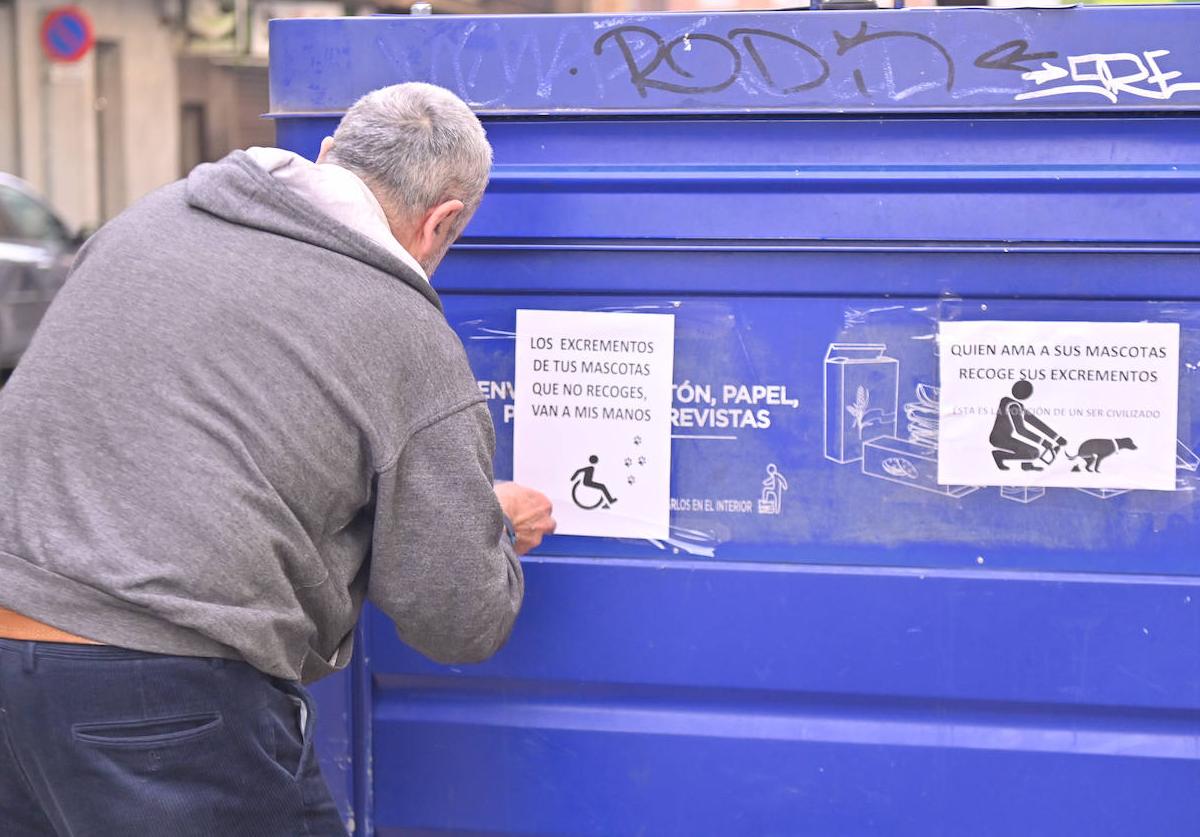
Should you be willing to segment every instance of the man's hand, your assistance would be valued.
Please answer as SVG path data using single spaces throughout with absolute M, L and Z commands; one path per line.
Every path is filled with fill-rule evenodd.
M 544 536 L 554 532 L 556 524 L 552 516 L 552 505 L 549 499 L 541 492 L 510 482 L 495 484 L 494 490 L 504 513 L 512 523 L 516 534 L 515 552 L 519 555 L 523 555 L 540 544 Z

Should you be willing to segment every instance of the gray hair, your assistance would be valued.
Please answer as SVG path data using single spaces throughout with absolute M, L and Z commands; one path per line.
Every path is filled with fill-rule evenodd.
M 410 219 L 447 200 L 460 199 L 467 206 L 455 226 L 460 231 L 480 203 L 488 181 L 493 153 L 481 123 L 467 105 L 450 91 L 427 83 L 409 82 L 378 89 L 361 97 L 347 112 L 333 136 L 334 143 L 329 160 L 355 173 L 371 187 L 387 211 Z

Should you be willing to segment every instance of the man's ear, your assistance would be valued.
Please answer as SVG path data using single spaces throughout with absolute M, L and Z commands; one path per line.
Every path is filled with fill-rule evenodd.
M 315 162 L 319 164 L 327 161 L 328 154 L 334 147 L 334 138 L 327 136 L 322 140 L 319 152 Z
M 452 232 L 456 220 L 466 207 L 462 200 L 452 199 L 436 205 L 426 214 L 419 233 L 418 245 L 421 255 L 414 254 L 419 260 L 441 250 L 450 243 L 447 238 Z

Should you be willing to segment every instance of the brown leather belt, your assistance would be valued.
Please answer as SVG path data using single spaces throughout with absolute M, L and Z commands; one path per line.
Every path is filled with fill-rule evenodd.
M 79 637 L 10 610 L 0 607 L 0 638 L 14 640 L 96 645 L 103 644 L 85 638 Z

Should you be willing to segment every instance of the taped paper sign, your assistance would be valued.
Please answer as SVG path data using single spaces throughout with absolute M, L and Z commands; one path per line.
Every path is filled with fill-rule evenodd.
M 514 405 L 513 480 L 540 490 L 552 499 L 559 534 L 662 539 L 669 535 L 671 426 L 674 331 L 674 315 L 527 310 L 516 311 L 516 370 Z
M 1179 355 L 1179 325 L 1174 323 L 1120 323 L 976 321 L 940 323 L 938 342 L 941 386 L 938 482 L 942 484 L 1100 489 L 1145 489 L 1170 491 L 1176 488 Z

